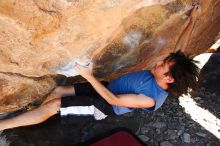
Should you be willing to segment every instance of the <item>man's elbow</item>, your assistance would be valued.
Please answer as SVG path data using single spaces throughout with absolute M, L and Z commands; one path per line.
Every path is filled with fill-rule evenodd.
M 149 100 L 145 103 L 144 108 L 150 108 L 155 106 L 156 104 L 155 100 L 151 99 L 152 100 Z M 143 104 L 142 107 L 143 109 Z
M 150 107 L 154 107 L 156 104 L 156 102 L 157 101 L 153 100 L 149 103 L 151 104 Z

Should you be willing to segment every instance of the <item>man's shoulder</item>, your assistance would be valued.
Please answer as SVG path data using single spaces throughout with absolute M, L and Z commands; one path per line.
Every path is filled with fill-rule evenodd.
M 150 71 L 148 70 L 140 70 L 142 71 L 137 71 L 124 74 L 123 76 L 127 76 L 136 77 L 148 77 L 148 76 L 152 77 L 152 75 Z

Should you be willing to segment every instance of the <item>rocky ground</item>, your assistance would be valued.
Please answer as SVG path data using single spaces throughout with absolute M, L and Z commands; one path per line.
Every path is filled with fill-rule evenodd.
M 220 87 L 218 81 L 220 81 L 220 53 L 217 54 L 213 55 L 207 64 L 206 64 L 201 73 L 200 86 L 199 91 L 193 93 L 193 98 L 198 106 L 192 106 L 188 109 L 183 107 L 181 105 L 187 104 L 187 100 L 183 99 L 180 103 L 179 97 L 169 97 L 161 108 L 155 112 L 147 112 L 139 110 L 120 117 L 108 118 L 104 120 L 96 122 L 92 121 L 92 122 L 85 121 L 84 123 L 71 123 L 71 121 L 62 121 L 57 115 L 46 122 L 35 126 L 23 127 L 4 131 L 2 134 L 6 136 L 7 140 L 11 142 L 10 146 L 72 146 L 84 142 L 104 134 L 114 129 L 125 128 L 129 130 L 145 143 L 147 146 L 220 146 L 220 139 L 204 127 L 204 123 L 209 124 L 210 123 L 215 126 L 213 131 L 218 131 L 216 135 L 220 136 L 220 124 L 219 120 L 220 116 Z M 206 116 L 206 114 L 202 111 L 196 114 L 200 116 L 200 118 L 193 118 L 190 116 L 190 112 L 194 112 L 201 108 L 205 109 L 215 116 L 215 118 L 210 118 Z M 203 126 L 196 122 L 194 122 L 199 119 L 203 121 Z M 184 111 L 188 110 L 188 114 Z

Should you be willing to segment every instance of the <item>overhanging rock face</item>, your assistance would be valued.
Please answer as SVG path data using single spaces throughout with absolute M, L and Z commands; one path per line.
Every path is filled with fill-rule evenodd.
M 118 0 L 95 0 L 91 1 L 85 0 L 22 0 L 18 1 L 14 0 L 0 0 L 0 71 L 2 74 L 0 77 L 0 84 L 4 92 L 2 92 L 0 102 L 2 106 L 0 113 L 16 110 L 26 105 L 35 99 L 41 99 L 55 87 L 54 81 L 47 82 L 51 87 L 47 90 L 40 89 L 35 95 L 31 92 L 25 93 L 12 90 L 7 93 L 5 89 L 11 86 L 13 82 L 17 82 L 21 79 L 16 75 L 22 75 L 22 81 L 25 85 L 29 83 L 28 77 L 32 77 L 35 82 L 41 85 L 42 83 L 34 79 L 49 74 L 55 75 L 58 69 L 76 59 L 83 61 L 89 58 L 93 60 L 94 64 L 94 71 L 96 76 L 101 77 L 118 76 L 118 74 L 142 69 L 149 69 L 157 61 L 173 51 L 181 49 L 188 54 L 195 55 L 202 53 L 214 43 L 220 31 L 220 0 L 213 0 L 207 1 L 203 0 L 199 0 L 195 4 L 194 0 L 165 0 L 161 1 L 151 0 L 126 0 L 122 1 Z M 199 8 L 192 14 L 194 4 L 199 5 Z M 15 102 L 18 93 L 22 98 Z M 12 72 L 13 77 L 7 77 L 7 85 L 4 76 L 11 76 Z M 17 89 L 23 86 L 20 84 L 15 84 Z M 7 108 L 13 103 L 13 108 Z M 47 78 L 52 80 L 51 76 Z M 30 86 L 31 89 L 35 87 Z

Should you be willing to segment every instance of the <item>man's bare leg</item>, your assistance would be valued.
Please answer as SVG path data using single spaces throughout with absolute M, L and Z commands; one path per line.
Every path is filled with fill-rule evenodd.
M 0 131 L 6 129 L 18 127 L 23 126 L 25 126 L 37 124 L 43 122 L 52 116 L 58 113 L 59 110 L 61 105 L 61 97 L 69 95 L 74 95 L 75 93 L 75 91 L 74 86 L 59 86 L 54 89 L 54 90 L 47 98 L 40 107 L 37 108 L 26 112 L 17 116 L 13 117 L 8 119 L 0 120 Z
M 46 103 L 38 108 L 31 110 L 19 115 L 8 119 L 2 120 L 0 120 L 0 131 L 3 130 L 11 128 L 15 128 L 16 127 L 32 125 L 40 123 L 46 120 L 52 116 L 58 113 L 59 110 L 61 105 L 61 98 L 56 98 Z

